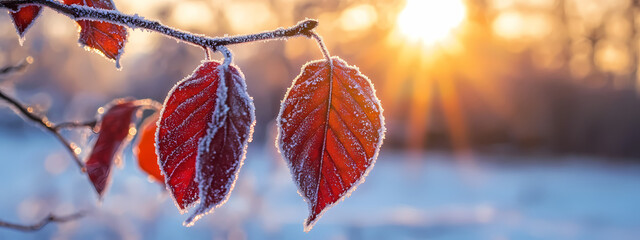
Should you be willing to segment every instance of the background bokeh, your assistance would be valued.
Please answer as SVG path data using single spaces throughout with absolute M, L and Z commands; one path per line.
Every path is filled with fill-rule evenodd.
M 377 1 L 353 0 L 242 0 L 114 0 L 119 11 L 161 21 L 170 26 L 209 36 L 244 34 L 290 26 L 306 18 L 319 19 L 318 33 L 322 35 L 331 54 L 341 57 L 372 79 L 385 111 L 387 134 L 379 160 L 369 177 L 351 197 L 329 210 L 310 233 L 302 233 L 302 222 L 308 212 L 274 146 L 276 117 L 282 97 L 305 62 L 323 57 L 314 40 L 300 37 L 284 41 L 260 42 L 231 46 L 235 62 L 243 71 L 256 106 L 257 126 L 235 189 L 228 203 L 190 228 L 180 226 L 185 217 L 180 215 L 162 187 L 148 181 L 135 164 L 130 148 L 124 150 L 125 168 L 116 170 L 111 188 L 100 204 L 85 176 L 81 175 L 56 139 L 18 116 L 4 102 L 0 104 L 0 219 L 30 224 L 51 212 L 62 214 L 89 209 L 91 214 L 72 223 L 54 224 L 32 234 L 0 229 L 0 239 L 165 239 L 188 238 L 221 239 L 633 239 L 640 235 L 640 161 L 640 78 L 638 74 L 639 56 L 640 0 L 397 0 Z M 0 77 L 0 88 L 45 114 L 54 122 L 91 120 L 98 108 L 119 97 L 151 98 L 162 102 L 171 86 L 192 72 L 205 57 L 202 49 L 145 30 L 130 30 L 119 71 L 114 63 L 77 45 L 77 23 L 47 8 L 27 33 L 22 47 L 8 14 L 0 14 L 0 66 L 14 65 L 31 55 L 33 62 L 25 71 Z M 91 133 L 73 130 L 64 134 L 83 146 L 83 154 L 87 154 Z

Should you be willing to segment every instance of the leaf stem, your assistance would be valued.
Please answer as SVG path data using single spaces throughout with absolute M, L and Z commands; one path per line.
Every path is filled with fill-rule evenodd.
M 94 20 L 107 22 L 128 27 L 133 29 L 140 28 L 154 31 L 179 40 L 199 46 L 210 48 L 215 51 L 220 46 L 266 40 L 283 39 L 302 35 L 308 37 L 312 35 L 312 31 L 318 24 L 317 20 L 309 19 L 301 21 L 289 28 L 280 28 L 273 30 L 254 34 L 225 37 L 210 37 L 173 28 L 162 24 L 158 21 L 147 20 L 140 16 L 123 14 L 116 10 L 108 10 L 76 5 L 67 5 L 61 2 L 54 0 L 5 0 L 0 2 L 0 8 L 4 8 L 12 10 L 17 9 L 19 5 L 29 4 L 48 7 L 75 20 Z
M 332 65 L 331 57 L 326 46 L 323 41 L 321 36 L 318 35 L 315 31 L 311 31 L 311 37 L 313 37 L 316 41 L 318 45 L 321 50 L 323 55 L 328 62 Z
M 209 49 L 209 48 L 203 46 L 203 48 L 205 52 L 205 59 L 208 60 L 206 61 L 211 60 L 211 55 Z
M 232 54 L 230 50 L 226 47 L 224 46 L 220 46 L 219 48 L 220 52 L 224 55 L 224 60 L 223 65 L 227 66 L 227 67 L 231 64 L 232 60 Z
M 31 231 L 35 231 L 39 230 L 48 224 L 52 222 L 56 222 L 58 223 L 65 222 L 77 219 L 84 216 L 84 212 L 78 212 L 73 214 L 64 216 L 58 216 L 51 214 L 47 215 L 47 216 L 37 223 L 32 225 L 24 225 L 0 221 L 0 227 L 12 229 L 26 232 Z

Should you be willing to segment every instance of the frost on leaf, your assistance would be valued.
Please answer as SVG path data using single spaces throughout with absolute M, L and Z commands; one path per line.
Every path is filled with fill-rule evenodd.
M 119 66 L 119 58 L 123 52 L 123 48 L 126 41 L 127 31 L 125 27 L 106 22 L 99 21 L 79 20 L 77 22 L 80 27 L 79 43 L 85 46 L 93 49 L 110 59 L 115 60 L 117 69 Z M 115 10 L 115 6 L 112 0 L 64 0 L 65 4 L 70 5 L 74 4 L 84 6 L 96 8 L 100 9 Z
M 155 149 L 155 135 L 157 128 L 156 124 L 159 118 L 159 114 L 154 114 L 150 116 L 142 123 L 138 132 L 138 138 L 134 146 L 133 151 L 138 161 L 138 165 L 143 171 L 149 175 L 151 179 L 164 185 L 164 177 L 163 177 L 158 164 L 158 158 Z
M 23 41 L 25 33 L 39 15 L 41 11 L 41 7 L 34 5 L 27 5 L 21 7 L 18 11 L 14 12 L 10 11 L 10 14 L 12 19 L 20 38 L 20 44 Z
M 102 197 L 109 182 L 112 168 L 118 157 L 118 155 L 123 146 L 131 139 L 130 129 L 133 127 L 132 123 L 132 118 L 140 106 L 134 101 L 119 99 L 111 103 L 106 111 L 102 116 L 99 125 L 99 132 L 98 138 L 95 143 L 86 163 L 86 167 L 87 173 L 99 196 Z
M 375 163 L 385 133 L 383 111 L 372 84 L 368 78 L 361 74 L 357 68 L 349 66 L 339 58 L 333 56 L 331 65 L 327 60 L 314 61 L 307 64 L 289 89 L 282 103 L 277 122 L 279 130 L 277 144 L 282 155 L 289 165 L 293 177 L 299 191 L 309 205 L 310 213 L 304 224 L 305 231 L 309 231 L 324 211 L 348 195 L 362 182 Z
M 165 184 L 172 195 L 178 208 L 184 212 L 189 207 L 199 203 L 184 224 L 189 227 L 202 216 L 225 202 L 233 188 L 237 174 L 243 162 L 247 145 L 251 137 L 255 120 L 253 102 L 247 92 L 243 75 L 234 66 L 227 66 L 215 61 L 208 61 L 203 63 L 189 76 L 177 84 L 166 98 L 159 122 L 156 137 L 159 164 L 165 178 Z

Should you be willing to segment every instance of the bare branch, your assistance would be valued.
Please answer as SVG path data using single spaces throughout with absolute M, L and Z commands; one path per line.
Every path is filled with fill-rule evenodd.
M 0 69 L 0 76 L 23 70 L 30 64 L 31 64 L 33 60 L 31 57 L 28 57 L 16 65 L 8 66 L 4 67 Z
M 53 128 L 58 131 L 62 129 L 75 128 L 83 128 L 87 127 L 93 130 L 94 130 L 97 124 L 97 120 L 90 120 L 92 121 L 80 122 L 66 122 L 55 124 L 55 126 Z
M 84 216 L 84 212 L 78 212 L 73 214 L 64 216 L 58 216 L 50 214 L 37 223 L 30 225 L 24 225 L 6 222 L 0 220 L 0 227 L 12 229 L 26 232 L 31 231 L 35 231 L 39 230 L 48 224 L 53 222 L 60 223 L 74 220 Z
M 0 99 L 4 100 L 10 104 L 25 117 L 30 120 L 42 126 L 51 133 L 62 143 L 72 156 L 75 161 L 80 168 L 84 173 L 85 169 L 84 163 L 79 159 L 76 153 L 76 149 L 75 145 L 70 142 L 63 137 L 58 130 L 55 125 L 50 122 L 46 117 L 42 117 L 38 116 L 34 113 L 32 108 L 24 106 L 20 102 L 13 98 L 0 91 Z
M 287 28 L 279 28 L 275 30 L 255 34 L 225 37 L 209 37 L 184 31 L 166 26 L 157 21 L 147 20 L 140 16 L 123 14 L 116 10 L 108 10 L 76 5 L 67 5 L 55 0 L 5 0 L 0 2 L 0 8 L 5 8 L 11 10 L 17 9 L 19 5 L 27 4 L 44 6 L 50 8 L 75 20 L 94 20 L 107 22 L 128 27 L 133 29 L 140 28 L 154 31 L 179 40 L 199 46 L 211 48 L 215 51 L 220 46 L 257 41 L 267 40 L 282 39 L 301 35 L 311 37 L 311 32 L 318 24 L 317 20 L 308 19 L 300 22 L 294 26 Z

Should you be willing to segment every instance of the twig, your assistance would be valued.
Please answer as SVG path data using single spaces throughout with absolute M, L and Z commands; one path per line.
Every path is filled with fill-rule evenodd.
M 61 2 L 54 0 L 6 0 L 0 2 L 0 8 L 15 10 L 21 5 L 27 4 L 45 6 L 50 8 L 75 20 L 94 20 L 107 22 L 132 28 L 140 28 L 161 33 L 167 36 L 199 46 L 211 48 L 212 50 L 217 51 L 217 47 L 220 46 L 264 40 L 283 39 L 301 35 L 311 37 L 311 32 L 318 24 L 317 20 L 310 19 L 304 20 L 289 28 L 279 28 L 275 30 L 255 34 L 225 37 L 209 37 L 202 35 L 195 34 L 166 26 L 157 21 L 147 20 L 140 16 L 123 14 L 116 10 L 108 10 L 76 5 L 66 5 Z
M 5 94 L 4 92 L 0 91 L 0 99 L 3 99 L 14 107 L 24 116 L 28 119 L 42 126 L 56 137 L 66 148 L 72 156 L 75 161 L 80 168 L 84 173 L 85 169 L 84 163 L 80 160 L 75 151 L 74 145 L 68 141 L 62 136 L 58 130 L 59 128 L 53 124 L 45 117 L 41 117 L 34 114 L 32 108 L 23 106 L 21 103 Z
M 0 220 L 0 227 L 13 229 L 26 232 L 31 231 L 35 231 L 39 230 L 48 224 L 52 222 L 60 223 L 69 221 L 77 219 L 84 216 L 84 212 L 80 212 L 69 215 L 63 216 L 58 216 L 50 214 L 37 223 L 32 225 L 24 225 L 6 222 Z
M 73 128 L 82 128 L 87 127 L 93 130 L 96 126 L 97 124 L 97 120 L 90 120 L 92 121 L 80 122 L 66 122 L 55 124 L 55 126 L 53 128 L 58 131 L 62 129 Z
M 30 57 L 28 57 L 16 65 L 11 66 L 7 66 L 0 69 L 0 76 L 25 69 L 28 65 L 32 63 L 33 59 Z

